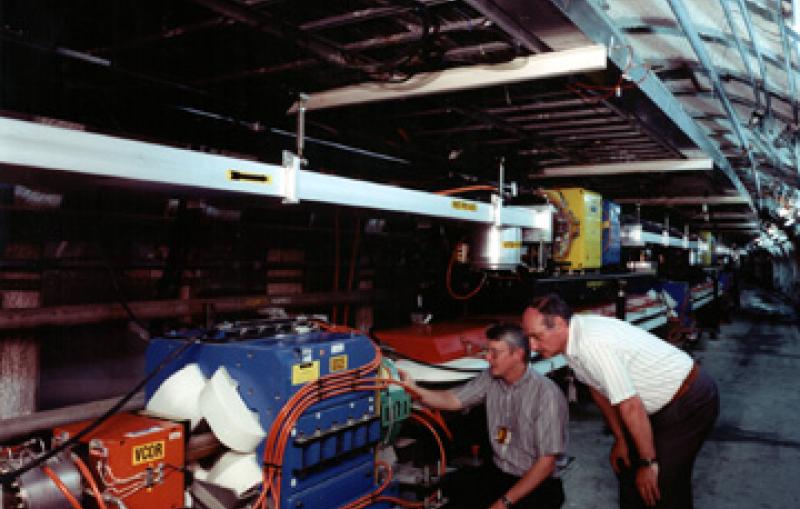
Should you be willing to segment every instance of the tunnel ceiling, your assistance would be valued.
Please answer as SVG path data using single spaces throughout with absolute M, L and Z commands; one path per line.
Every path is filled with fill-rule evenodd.
M 307 155 L 310 169 L 435 191 L 469 183 L 496 184 L 501 159 L 508 179 L 518 183 L 523 193 L 538 187 L 584 186 L 622 203 L 625 211 L 660 220 L 667 216 L 697 229 L 713 229 L 732 240 L 752 238 L 756 223 L 796 197 L 798 182 L 798 36 L 791 28 L 792 2 L 760 0 L 585 1 L 475 0 L 233 0 L 97 1 L 15 0 L 2 3 L 0 107 L 9 115 L 70 121 L 88 129 L 201 150 L 278 162 L 281 149 L 293 148 L 297 116 L 288 112 L 302 94 L 317 94 L 356 85 L 384 89 L 413 89 L 441 73 L 460 69 L 475 77 L 471 88 L 315 109 L 306 112 Z M 481 70 L 494 69 L 499 76 L 512 71 L 525 61 L 550 54 L 563 64 L 570 52 L 600 44 L 609 56 L 603 68 L 503 83 L 481 83 Z

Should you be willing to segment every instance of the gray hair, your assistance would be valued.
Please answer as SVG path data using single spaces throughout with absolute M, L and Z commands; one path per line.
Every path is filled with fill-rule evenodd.
M 522 328 L 518 324 L 504 323 L 491 325 L 486 332 L 486 338 L 492 341 L 502 341 L 509 345 L 512 351 L 518 349 L 522 349 L 525 355 L 524 359 L 527 364 L 530 358 L 530 347 L 528 339 Z

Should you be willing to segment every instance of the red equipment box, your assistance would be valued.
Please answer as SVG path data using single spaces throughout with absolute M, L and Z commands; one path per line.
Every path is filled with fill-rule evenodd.
M 183 424 L 133 414 L 123 413 L 112 416 L 97 428 L 81 438 L 80 442 L 88 446 L 88 456 L 83 458 L 94 475 L 100 490 L 121 500 L 128 509 L 176 509 L 184 506 L 184 486 L 185 432 Z M 54 442 L 63 442 L 79 432 L 93 421 L 84 421 L 53 429 Z
M 401 355 L 411 359 L 429 363 L 441 363 L 468 356 L 479 356 L 486 343 L 485 332 L 487 328 L 494 320 L 488 319 L 484 320 L 473 319 L 462 322 L 446 322 L 430 324 L 417 324 L 406 327 L 394 329 L 375 331 L 375 336 L 379 341 L 392 347 Z

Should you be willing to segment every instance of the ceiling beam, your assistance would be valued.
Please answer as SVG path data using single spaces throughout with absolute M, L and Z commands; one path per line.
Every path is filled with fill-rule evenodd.
M 696 159 L 668 159 L 623 163 L 593 164 L 545 168 L 540 173 L 531 175 L 531 178 L 562 177 L 581 177 L 605 175 L 625 175 L 647 173 L 679 172 L 686 171 L 707 171 L 713 169 L 713 160 L 706 158 L 698 158 Z
M 593 41 L 606 44 L 613 39 L 618 50 L 610 51 L 609 57 L 619 69 L 643 69 L 630 78 L 641 91 L 653 101 L 698 147 L 714 159 L 715 163 L 728 178 L 739 194 L 748 201 L 747 205 L 754 211 L 755 207 L 749 193 L 736 171 L 714 142 L 706 134 L 687 112 L 685 106 L 681 104 L 659 78 L 654 73 L 647 71 L 647 67 L 641 65 L 641 59 L 635 55 L 631 55 L 627 48 L 631 47 L 628 38 L 614 24 L 598 4 L 589 0 L 549 0 L 556 6 Z
M 358 84 L 337 89 L 310 94 L 306 106 L 306 110 L 316 110 L 341 106 L 405 98 L 424 95 L 495 86 L 572 74 L 606 69 L 607 60 L 605 47 L 601 45 L 592 45 L 568 50 L 520 57 L 508 62 L 497 64 L 458 67 L 436 72 L 419 73 L 402 83 L 371 82 Z M 289 110 L 290 115 L 298 110 L 299 104 L 295 103 Z
M 646 206 L 700 206 L 704 204 L 711 205 L 750 205 L 751 203 L 748 196 L 725 195 L 717 196 L 694 196 L 672 197 L 644 198 L 626 198 L 614 199 L 613 201 L 620 204 L 636 204 Z

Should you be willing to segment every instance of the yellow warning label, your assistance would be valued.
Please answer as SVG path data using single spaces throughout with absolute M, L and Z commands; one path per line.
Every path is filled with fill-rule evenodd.
M 502 246 L 507 249 L 514 249 L 519 248 L 523 245 L 521 241 L 503 241 Z
M 266 174 L 245 172 L 232 169 L 228 169 L 228 179 L 234 181 L 239 181 L 264 184 L 271 184 L 272 180 L 271 175 Z
M 346 370 L 348 366 L 348 355 L 339 355 L 337 356 L 332 356 L 329 360 L 329 372 L 333 373 L 334 372 Z
M 450 203 L 454 209 L 473 212 L 477 211 L 477 204 L 470 202 L 459 200 L 454 200 Z
M 298 364 L 292 366 L 292 385 L 296 385 L 305 383 L 316 380 L 320 377 L 320 364 L 318 360 L 315 361 Z
M 132 465 L 138 465 L 144 463 L 151 462 L 164 459 L 165 455 L 165 441 L 156 441 L 137 446 L 132 449 Z

